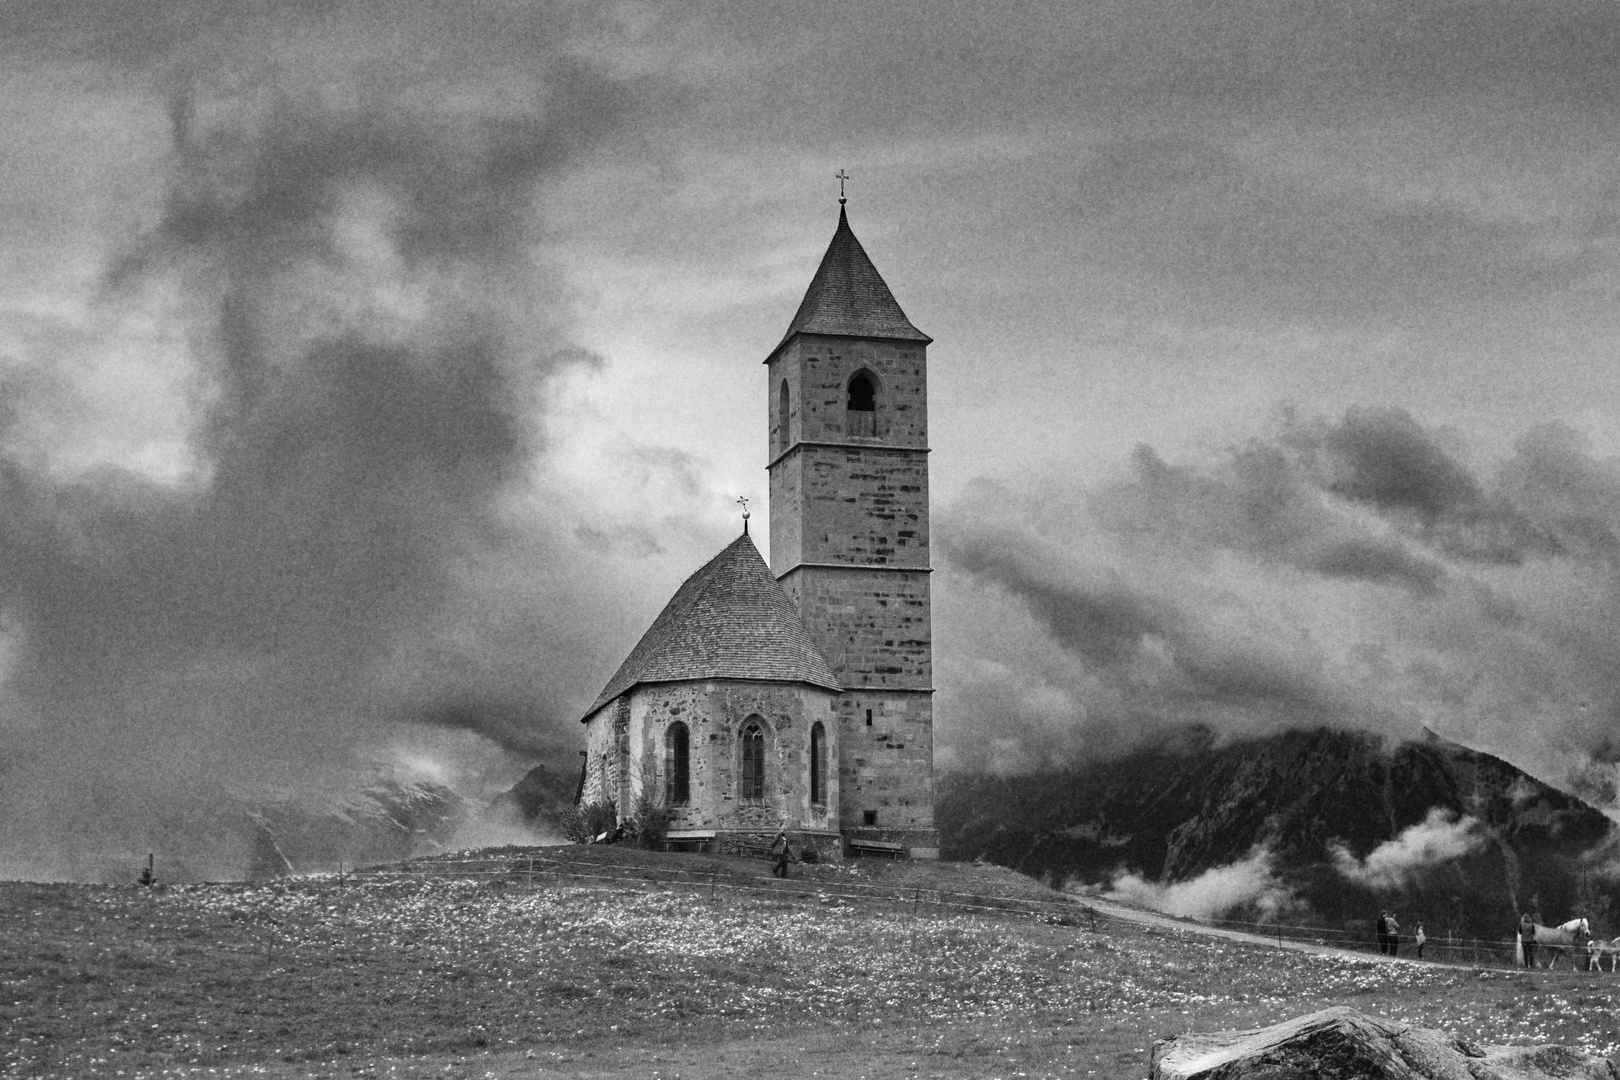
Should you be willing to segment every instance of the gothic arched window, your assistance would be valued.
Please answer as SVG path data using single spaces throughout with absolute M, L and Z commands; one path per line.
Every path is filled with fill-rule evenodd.
M 856 436 L 876 436 L 876 386 L 873 377 L 868 372 L 859 372 L 849 381 L 846 408 L 846 429 L 848 434 Z
M 750 721 L 742 731 L 741 778 L 740 799 L 761 802 L 765 796 L 764 774 L 765 770 L 765 738 L 763 729 L 759 722 Z
M 817 722 L 812 726 L 810 740 L 810 800 L 812 804 L 824 805 L 827 801 L 827 756 L 825 728 L 822 723 Z
M 789 421 L 790 413 L 790 391 L 788 382 L 784 379 L 780 386 L 778 414 L 778 448 L 785 451 L 791 443 Z
M 666 730 L 666 803 L 670 805 L 687 805 L 690 797 L 690 740 L 688 727 L 683 722 L 675 722 Z

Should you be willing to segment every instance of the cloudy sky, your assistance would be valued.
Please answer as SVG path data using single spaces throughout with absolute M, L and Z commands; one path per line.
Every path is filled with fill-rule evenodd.
M 0 864 L 31 873 L 88 873 L 86 860 L 209 830 L 219 807 L 272 791 L 332 794 L 363 774 L 444 779 L 473 794 L 507 784 L 534 760 L 574 758 L 578 715 L 679 581 L 735 534 L 737 495 L 765 510 L 765 355 L 785 328 L 836 222 L 836 169 L 850 171 L 850 220 L 912 320 L 930 334 L 939 755 L 943 766 L 1024 770 L 1118 749 L 1163 726 L 1197 720 L 1234 735 L 1322 723 L 1409 736 L 1427 725 L 1603 799 L 1620 755 L 1620 383 L 1615 357 L 1620 6 L 1592 3 L 646 4 L 21 1 L 0 10 L 0 783 Z

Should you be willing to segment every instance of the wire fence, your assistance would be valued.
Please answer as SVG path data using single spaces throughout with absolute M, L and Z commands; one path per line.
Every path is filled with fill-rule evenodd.
M 1391 950 L 1394 955 L 1456 965 L 1511 968 L 1522 966 L 1516 940 L 1463 938 L 1448 934 L 1444 936 L 1428 937 L 1420 949 L 1412 935 L 1398 935 Z M 1205 924 L 1275 939 L 1281 942 L 1298 942 L 1350 951 L 1382 953 L 1386 950 L 1370 934 L 1349 930 L 1278 923 L 1257 923 L 1232 920 L 1208 919 Z M 1551 969 L 1566 967 L 1572 970 L 1605 970 L 1591 966 L 1592 957 L 1586 947 L 1539 944 L 1530 951 L 1530 959 L 1536 966 Z M 1613 974 L 1615 958 L 1610 953 L 1605 960 L 1606 970 Z
M 910 914 L 974 913 L 1029 918 L 1042 922 L 1113 932 L 1141 927 L 1137 920 L 1119 918 L 1076 897 L 1057 896 L 1050 900 L 954 891 L 918 886 L 818 879 L 764 879 L 742 876 L 714 865 L 706 869 L 661 866 L 652 872 L 593 858 L 580 852 L 567 860 L 532 855 L 494 856 L 472 859 L 437 859 L 405 869 L 367 869 L 344 875 L 349 880 L 380 880 L 442 877 L 475 878 L 534 887 L 545 883 L 653 887 L 719 895 L 772 897 L 786 901 L 854 901 L 885 903 Z M 1216 919 L 1177 920 L 1189 930 L 1204 926 L 1233 931 L 1279 946 L 1313 946 L 1352 952 L 1379 953 L 1384 950 L 1370 934 L 1326 927 Z M 1420 954 L 1412 937 L 1399 937 L 1395 955 L 1432 962 L 1476 968 L 1516 968 L 1521 964 L 1515 941 L 1446 937 L 1428 938 Z M 1532 958 L 1538 967 L 1592 970 L 1585 947 L 1539 945 Z M 1612 974 L 1617 965 L 1611 953 L 1607 970 Z

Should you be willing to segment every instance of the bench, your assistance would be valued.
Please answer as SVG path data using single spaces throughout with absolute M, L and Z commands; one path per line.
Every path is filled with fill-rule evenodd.
M 669 851 L 704 851 L 717 834 L 714 830 L 668 830 L 664 838 L 664 850 Z
M 867 853 L 887 855 L 892 858 L 898 858 L 905 854 L 905 846 L 899 843 L 861 839 L 851 839 L 846 842 L 852 853 L 861 854 Z

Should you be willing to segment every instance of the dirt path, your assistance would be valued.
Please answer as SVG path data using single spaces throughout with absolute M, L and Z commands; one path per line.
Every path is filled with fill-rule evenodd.
M 1144 926 L 1190 933 L 1271 948 L 1278 948 L 1316 955 L 1356 958 L 1399 965 L 1480 967 L 1478 960 L 1471 964 L 1466 959 L 1444 959 L 1440 955 L 1420 960 L 1414 955 L 1386 956 L 1368 949 L 1356 949 L 1226 929 L 1096 898 L 1087 898 L 1080 902 L 1097 910 L 1099 915 Z M 1489 970 L 1510 971 L 1516 969 L 1498 964 L 1485 964 Z M 1447 947 L 1443 942 L 1430 941 L 1430 945 L 1436 952 Z M 1408 943 L 1402 946 L 1409 949 L 1414 947 Z M 1555 969 L 1547 968 L 1549 974 Z
M 1087 898 L 1082 902 L 1106 917 L 1161 929 L 1185 932 L 1272 948 L 1278 948 L 1312 954 L 1343 957 L 1347 956 L 1398 964 L 1434 964 L 1440 961 L 1418 960 L 1414 957 L 1388 956 L 1372 952 L 1231 930 L 1095 898 Z

